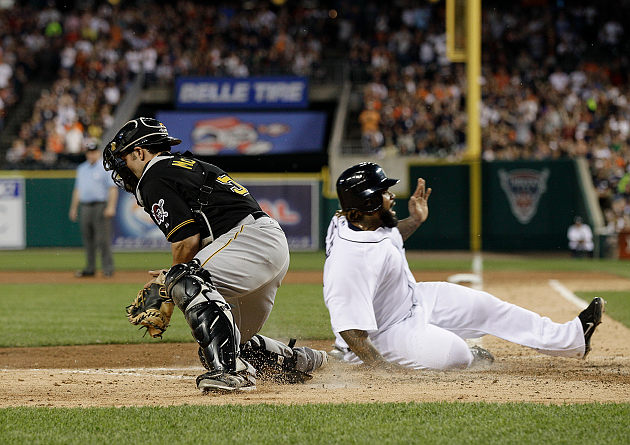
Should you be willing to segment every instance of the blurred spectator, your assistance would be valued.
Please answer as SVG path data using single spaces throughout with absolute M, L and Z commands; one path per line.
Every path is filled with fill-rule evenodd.
M 334 34 L 324 32 L 329 12 L 323 7 L 298 4 L 275 5 L 264 2 L 239 5 L 215 4 L 183 0 L 166 4 L 157 9 L 151 3 L 105 3 L 89 9 L 64 9 L 63 14 L 51 4 L 36 12 L 26 8 L 15 7 L 11 12 L 18 20 L 33 21 L 33 32 L 28 37 L 28 49 L 46 54 L 58 53 L 59 72 L 52 88 L 44 92 L 35 107 L 28 133 L 19 135 L 31 152 L 54 152 L 58 156 L 33 156 L 32 159 L 46 159 L 46 165 L 29 162 L 16 148 L 6 159 L 12 168 L 55 167 L 67 168 L 74 155 L 81 153 L 82 139 L 100 136 L 113 120 L 111 116 L 129 82 L 143 72 L 145 83 L 160 83 L 170 87 L 177 75 L 202 75 L 242 77 L 267 74 L 289 74 L 323 76 L 319 69 L 323 42 L 333 39 Z M 5 38 L 0 55 L 0 116 L 13 95 L 4 92 L 3 86 L 16 70 L 12 64 L 5 62 L 5 50 L 21 48 Z M 63 137 L 63 150 L 49 148 L 48 142 L 59 135 Z M 49 121 L 54 121 L 56 135 L 49 136 Z
M 383 145 L 383 136 L 379 129 L 380 118 L 380 114 L 378 111 L 374 102 L 368 102 L 365 109 L 360 113 L 359 120 L 361 124 L 362 142 L 364 148 L 366 152 L 373 152 Z
M 576 217 L 573 224 L 568 229 L 567 235 L 569 248 L 573 257 L 576 258 L 580 258 L 586 256 L 592 258 L 594 246 L 593 241 L 593 235 L 590 226 L 584 224 L 581 217 Z

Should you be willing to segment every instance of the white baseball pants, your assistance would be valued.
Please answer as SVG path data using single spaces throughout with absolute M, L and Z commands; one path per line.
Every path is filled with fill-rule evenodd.
M 579 318 L 561 324 L 523 308 L 501 300 L 488 293 L 446 282 L 423 282 L 416 285 L 415 296 L 418 302 L 409 317 L 379 333 L 371 333 L 370 337 L 376 347 L 387 360 L 411 367 L 436 369 L 463 368 L 469 366 L 473 358 L 465 339 L 479 337 L 490 334 L 508 341 L 531 348 L 548 355 L 579 358 L 583 356 L 585 347 L 583 330 Z

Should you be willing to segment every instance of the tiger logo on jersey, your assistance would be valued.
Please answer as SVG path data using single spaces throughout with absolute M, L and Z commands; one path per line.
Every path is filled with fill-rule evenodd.
M 152 207 L 152 214 L 155 220 L 158 224 L 162 224 L 167 216 L 168 216 L 168 212 L 164 210 L 164 199 L 160 199 L 158 202 L 153 204 Z

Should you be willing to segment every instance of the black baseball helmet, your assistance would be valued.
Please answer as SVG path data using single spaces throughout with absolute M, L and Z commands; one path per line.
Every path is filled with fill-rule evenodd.
M 364 162 L 349 168 L 342 173 L 337 180 L 336 187 L 338 196 L 342 210 L 357 210 L 368 213 L 374 212 L 380 209 L 383 203 L 382 198 L 382 192 L 392 186 L 398 183 L 398 179 L 387 178 L 385 172 L 379 165 L 369 162 Z
M 103 152 L 103 164 L 106 171 L 112 171 L 112 178 L 117 185 L 130 193 L 134 193 L 139 179 L 129 169 L 121 157 L 138 146 L 147 147 L 160 145 L 164 147 L 164 150 L 170 150 L 170 146 L 180 144 L 181 140 L 170 136 L 164 124 L 153 118 L 143 117 L 139 117 L 128 122 L 120 129 L 112 140 L 106 146 Z

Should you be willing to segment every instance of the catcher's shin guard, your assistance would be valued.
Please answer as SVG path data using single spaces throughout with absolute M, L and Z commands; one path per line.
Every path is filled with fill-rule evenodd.
M 167 293 L 183 313 L 200 348 L 199 354 L 203 365 L 210 371 L 225 372 L 235 372 L 240 370 L 242 364 L 238 357 L 238 347 L 240 340 L 240 333 L 234 322 L 230 307 L 212 284 L 209 272 L 202 268 L 197 259 L 187 263 L 177 264 L 171 268 L 166 276 L 165 282 Z
M 295 340 L 291 340 L 288 346 L 276 340 L 257 334 L 241 347 L 241 356 L 256 368 L 258 376 L 284 383 L 302 383 L 312 378 L 311 372 L 327 364 L 327 357 L 325 352 L 316 350 L 306 347 L 300 347 L 294 348 Z

